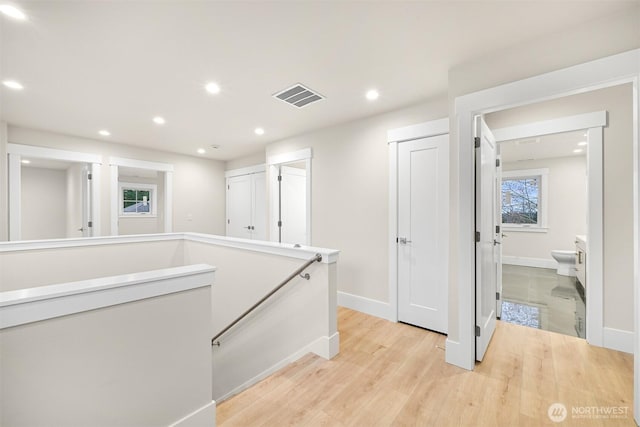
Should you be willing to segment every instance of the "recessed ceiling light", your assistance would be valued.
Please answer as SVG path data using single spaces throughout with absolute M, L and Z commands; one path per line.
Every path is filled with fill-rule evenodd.
M 206 152 L 206 150 L 202 148 L 198 148 L 200 149 L 197 149 L 197 153 L 200 154 L 205 154 Z
M 19 9 L 11 5 L 3 4 L 4 5 L 0 5 L 0 13 L 17 20 L 26 20 L 27 18 L 26 14 Z
M 573 152 L 576 153 L 581 153 L 584 151 L 581 149 L 574 149 Z
M 109 136 L 112 134 L 107 130 L 103 130 L 105 129 L 101 130 L 98 133 L 103 136 Z
M 220 87 L 217 83 L 213 82 L 208 82 L 205 87 L 206 91 L 212 94 L 218 94 L 220 91 Z
M 165 119 L 163 117 L 157 116 L 153 118 L 153 122 L 159 125 L 162 125 L 166 123 Z
M 22 158 L 21 163 L 26 164 L 30 164 L 31 162 L 31 161 L 27 159 L 23 159 Z
M 24 86 L 18 82 L 16 81 L 10 80 L 6 80 L 2 82 L 4 86 L 16 90 L 20 90 L 24 89 Z
M 586 141 L 581 141 L 580 143 L 579 141 L 577 145 L 580 146 L 584 146 L 588 145 L 588 142 Z
M 377 90 L 373 89 L 367 91 L 365 95 L 367 99 L 371 101 L 375 100 L 379 98 L 379 93 Z
M 263 128 L 259 127 L 255 129 L 254 132 L 257 135 L 262 135 L 266 132 L 265 131 Z

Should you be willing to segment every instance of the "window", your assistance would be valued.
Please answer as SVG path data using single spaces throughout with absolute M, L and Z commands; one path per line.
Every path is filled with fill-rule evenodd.
M 534 170 L 523 170 L 503 172 L 501 187 L 502 223 L 504 228 L 538 231 L 546 231 L 546 198 L 547 194 L 546 181 L 549 169 L 536 169 Z
M 156 194 L 157 186 L 152 184 L 132 183 L 127 183 L 121 182 L 119 186 L 120 190 L 120 216 L 136 216 L 140 215 L 151 216 L 156 216 Z

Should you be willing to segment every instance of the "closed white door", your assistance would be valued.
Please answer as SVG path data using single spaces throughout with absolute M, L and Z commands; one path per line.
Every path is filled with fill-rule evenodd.
M 251 175 L 234 176 L 227 179 L 227 226 L 226 235 L 232 237 L 247 238 L 251 238 L 252 212 L 252 184 Z
M 448 223 L 448 134 L 406 142 L 399 144 L 398 155 L 398 317 L 400 321 L 443 333 L 447 333 Z
M 496 206 L 498 198 L 496 191 L 497 172 L 496 155 L 496 140 L 483 119 L 479 117 L 477 121 L 476 137 L 478 138 L 476 146 L 476 278 L 476 360 L 481 361 L 483 358 L 496 326 L 496 303 L 498 259 L 496 252 L 498 246 L 496 225 L 499 225 Z
M 306 190 L 307 186 L 306 181 L 306 170 L 287 166 L 281 166 L 281 196 L 280 200 L 281 208 L 281 242 L 286 243 L 300 244 L 304 245 L 307 241 L 306 218 Z

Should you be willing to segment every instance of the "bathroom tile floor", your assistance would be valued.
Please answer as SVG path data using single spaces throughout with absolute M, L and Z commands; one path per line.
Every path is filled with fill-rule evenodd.
M 577 283 L 575 277 L 559 276 L 555 270 L 549 269 L 507 265 L 503 265 L 503 288 L 502 295 L 503 301 L 510 304 L 503 304 L 503 313 L 501 319 L 508 322 L 533 327 L 537 326 L 541 329 L 571 336 L 584 338 L 585 324 L 585 304 L 576 287 L 581 285 Z

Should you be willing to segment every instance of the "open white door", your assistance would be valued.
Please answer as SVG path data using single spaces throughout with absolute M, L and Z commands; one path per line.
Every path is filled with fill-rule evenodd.
M 296 168 L 282 165 L 280 168 L 281 181 L 280 186 L 280 199 L 281 243 L 307 244 L 306 209 L 307 204 L 306 201 L 307 177 L 305 169 Z
M 252 208 L 251 237 L 252 239 L 263 240 L 267 240 L 267 224 L 266 201 L 266 176 L 265 172 L 261 172 L 252 174 Z
M 407 323 L 443 333 L 447 333 L 447 320 L 448 234 L 448 135 L 441 135 L 400 143 L 398 150 L 398 283 L 398 320 Z
M 495 239 L 496 243 L 496 284 L 497 289 L 496 298 L 496 312 L 497 318 L 501 318 L 502 308 L 502 162 L 500 152 L 500 145 L 497 143 L 496 181 L 495 179 L 496 197 L 496 219 L 497 223 L 496 228 L 496 235 Z
M 497 240 L 497 228 L 498 224 L 496 184 L 497 176 L 497 150 L 495 138 L 482 118 L 478 117 L 476 121 L 476 148 L 475 152 L 476 178 L 476 318 L 476 360 L 482 360 L 495 329 L 496 323 L 497 262 L 496 247 L 500 247 Z
M 82 185 L 82 214 L 81 212 L 82 222 L 81 232 L 83 237 L 91 237 L 93 234 L 93 225 L 91 219 L 91 192 L 92 188 L 91 183 L 92 177 L 90 171 L 90 165 L 85 165 L 82 169 L 82 175 L 81 179 Z

